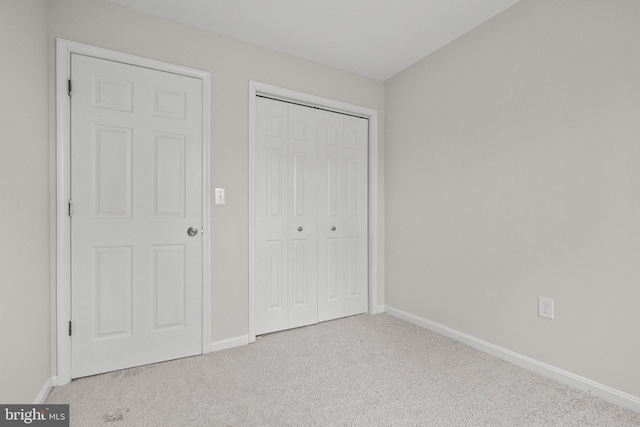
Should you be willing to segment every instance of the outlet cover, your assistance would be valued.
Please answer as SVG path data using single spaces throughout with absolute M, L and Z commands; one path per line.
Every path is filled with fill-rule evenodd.
M 539 317 L 541 317 L 553 320 L 554 318 L 554 302 L 552 298 L 538 297 L 538 313 Z

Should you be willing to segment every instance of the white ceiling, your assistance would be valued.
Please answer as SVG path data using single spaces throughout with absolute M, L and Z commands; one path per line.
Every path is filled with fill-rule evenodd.
M 520 0 L 110 0 L 117 3 L 248 42 L 308 59 L 340 69 L 381 80 L 385 80 L 518 2 Z

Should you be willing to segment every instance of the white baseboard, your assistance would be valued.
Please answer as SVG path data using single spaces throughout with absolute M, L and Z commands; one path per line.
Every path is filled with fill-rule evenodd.
M 376 314 L 385 312 L 385 306 L 383 305 L 378 305 L 372 309 L 371 314 Z
M 44 404 L 44 403 L 49 395 L 53 388 L 54 382 L 54 378 L 53 377 L 49 378 L 48 378 L 40 391 L 36 397 L 33 403 L 35 405 L 40 404 Z
M 212 341 L 210 345 L 210 351 L 213 352 L 228 349 L 245 345 L 249 343 L 248 335 L 244 335 L 242 336 L 236 337 L 219 341 Z
M 596 382 L 589 379 L 558 368 L 498 346 L 440 324 L 385 305 L 384 312 L 453 339 L 512 363 L 554 379 L 568 385 L 587 392 L 615 404 L 640 412 L 640 398 Z

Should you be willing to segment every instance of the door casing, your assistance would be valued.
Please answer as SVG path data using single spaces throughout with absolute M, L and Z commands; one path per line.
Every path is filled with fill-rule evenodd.
M 249 81 L 249 88 L 249 286 L 248 333 L 249 343 L 255 342 L 256 338 L 255 327 L 255 280 L 254 273 L 255 257 L 254 238 L 255 234 L 254 217 L 254 156 L 256 148 L 255 128 L 256 96 L 260 95 L 275 99 L 352 115 L 369 119 L 368 185 L 368 278 L 368 313 L 373 314 L 379 312 L 377 300 L 378 228 L 378 114 L 377 110 L 372 109 L 329 99 L 255 81 Z
M 70 197 L 70 150 L 71 136 L 70 131 L 71 109 L 68 84 L 70 76 L 71 54 L 75 53 L 137 66 L 146 67 L 202 80 L 203 117 L 202 172 L 202 228 L 205 234 L 203 239 L 202 316 L 202 353 L 210 353 L 211 317 L 211 268 L 210 263 L 211 239 L 208 233 L 211 229 L 210 222 L 211 203 L 210 196 L 210 187 L 211 87 L 210 73 L 79 43 L 57 38 L 56 43 L 56 227 L 56 293 L 51 295 L 55 300 L 56 313 L 55 317 L 56 331 L 54 358 L 57 362 L 57 374 L 54 378 L 54 385 L 68 384 L 71 380 L 71 338 L 69 334 L 69 322 L 71 318 L 71 250 L 69 205 Z

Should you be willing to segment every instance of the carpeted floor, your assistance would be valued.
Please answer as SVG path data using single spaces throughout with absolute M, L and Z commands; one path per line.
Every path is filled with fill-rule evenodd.
M 640 426 L 640 414 L 615 405 L 386 314 L 357 316 L 260 337 L 255 344 L 209 354 L 74 380 L 71 384 L 54 389 L 46 403 L 70 403 L 71 426 L 173 426 L 535 426 Z

